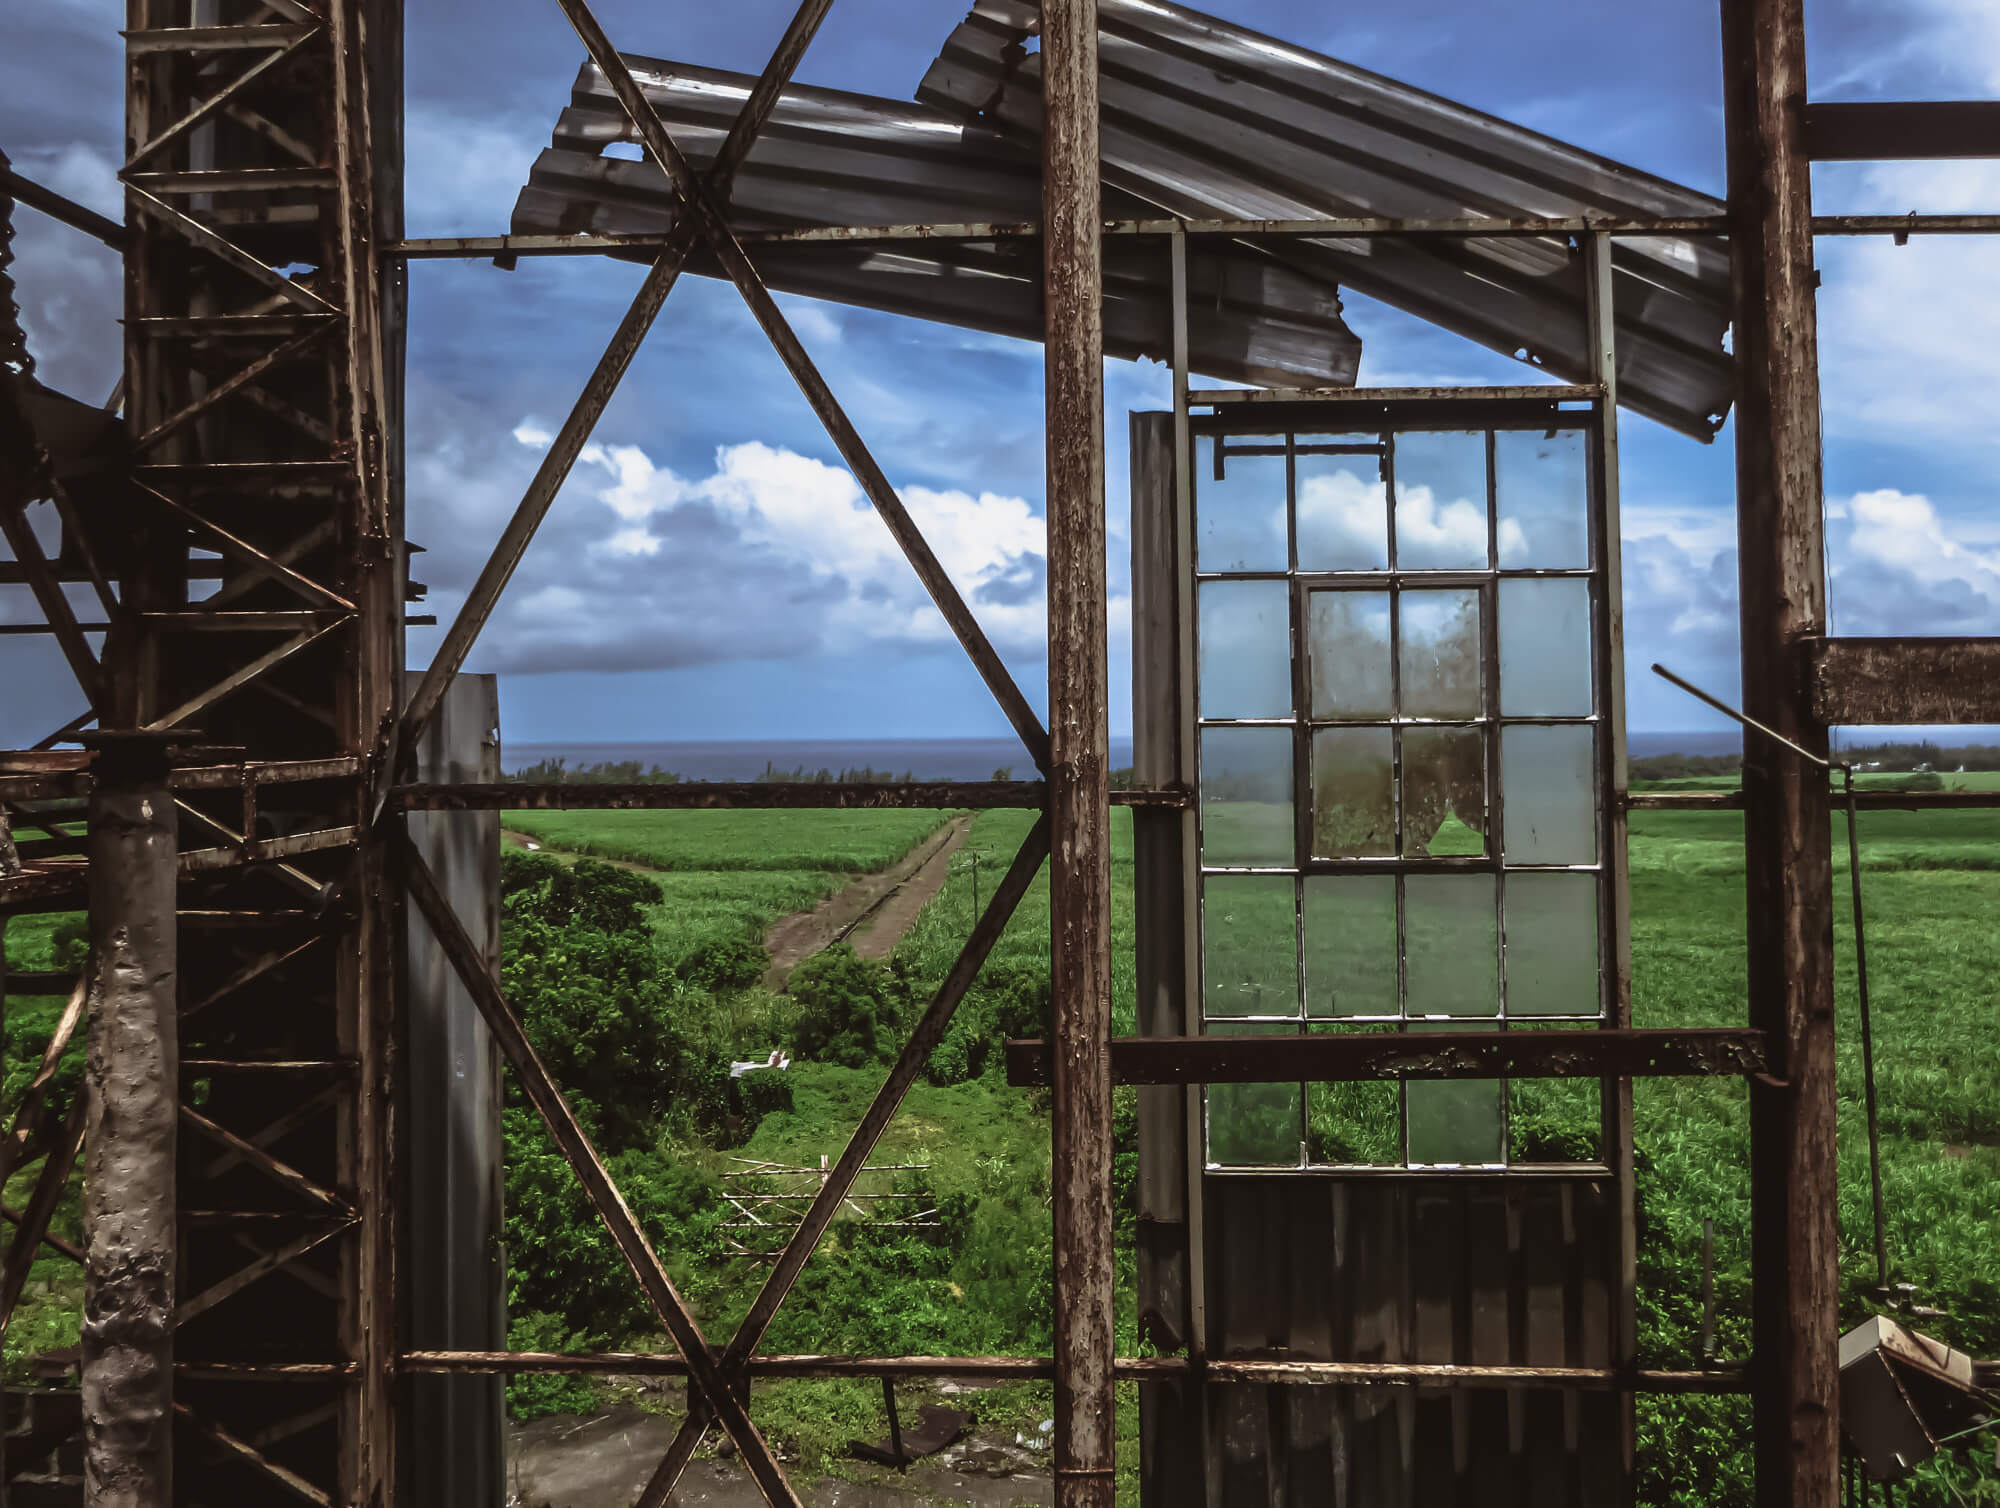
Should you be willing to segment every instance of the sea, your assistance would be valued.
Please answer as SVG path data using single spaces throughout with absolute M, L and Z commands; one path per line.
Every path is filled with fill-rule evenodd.
M 922 780 L 984 781 L 1006 771 L 1004 778 L 1034 778 L 1034 765 L 1019 743 L 1009 738 L 939 738 L 886 740 L 763 740 L 587 743 L 502 742 L 503 767 L 510 773 L 550 760 L 560 760 L 573 772 L 596 764 L 637 762 L 642 768 L 669 771 L 691 780 L 740 781 L 755 779 L 769 767 L 788 773 L 869 769 Z M 1740 753 L 1739 736 L 1726 732 L 1632 732 L 1627 741 L 1635 758 L 1672 753 L 1712 755 Z M 1109 746 L 1113 769 L 1131 765 L 1132 738 L 1112 736 Z

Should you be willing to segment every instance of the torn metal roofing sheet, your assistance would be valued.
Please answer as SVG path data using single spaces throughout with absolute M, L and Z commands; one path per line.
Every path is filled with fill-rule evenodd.
M 1039 154 L 984 125 L 928 107 L 824 89 L 788 87 L 735 179 L 731 218 L 740 229 L 921 223 L 1022 223 L 1041 218 Z M 1019 238 L 972 244 L 913 242 L 890 245 L 765 245 L 752 248 L 753 262 L 772 288 L 1037 341 L 1043 334 L 1040 243 Z M 1207 376 L 1262 385 L 1354 385 L 1361 344 L 1341 319 L 1336 277 L 1287 266 L 1253 247 L 1224 243 L 1190 246 L 1190 362 Z M 512 215 L 514 234 L 657 235 L 672 223 L 672 201 L 664 174 L 652 162 L 603 155 L 608 147 L 638 139 L 600 71 L 587 63 Z M 1105 346 L 1110 355 L 1171 358 L 1170 252 L 1161 241 L 1132 239 L 1105 248 Z M 749 76 L 633 56 L 633 73 L 696 170 L 707 170 L 755 81 Z M 1106 213 L 1131 216 L 1145 206 L 1107 189 Z M 715 263 L 697 257 L 690 270 L 719 276 Z
M 1171 215 L 1192 219 L 1714 216 L 1724 212 L 1719 201 L 1408 86 L 1160 0 L 1098 0 L 1105 181 Z M 1582 260 L 1557 239 L 1380 238 L 1274 242 L 1273 253 L 1302 271 L 1337 282 L 1572 380 L 1588 380 Z M 1733 365 L 1721 342 L 1729 320 L 1730 276 L 1726 245 L 1717 237 L 1622 239 L 1614 249 L 1620 402 L 1699 439 L 1712 436 L 1733 397 Z M 981 0 L 953 32 L 918 90 L 918 99 L 1034 143 L 1041 130 L 1040 55 L 1027 49 L 1040 15 L 1030 0 Z

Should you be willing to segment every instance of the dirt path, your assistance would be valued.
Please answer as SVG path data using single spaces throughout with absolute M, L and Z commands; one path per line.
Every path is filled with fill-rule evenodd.
M 953 820 L 889 869 L 856 879 L 811 909 L 782 919 L 766 933 L 765 945 L 772 961 L 765 982 L 769 988 L 782 989 L 793 967 L 804 959 L 841 940 L 851 941 L 860 955 L 877 959 L 888 955 L 949 878 L 952 859 L 968 837 L 973 817 L 965 814 Z

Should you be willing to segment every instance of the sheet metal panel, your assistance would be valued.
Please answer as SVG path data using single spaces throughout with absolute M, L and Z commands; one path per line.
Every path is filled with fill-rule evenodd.
M 795 85 L 788 88 L 737 177 L 732 199 L 734 222 L 742 229 L 901 223 L 1028 223 L 1041 219 L 1038 148 L 926 106 Z M 753 252 L 759 271 L 773 288 L 1022 339 L 1042 337 L 1041 248 L 1036 241 L 1015 239 L 969 245 L 773 246 Z M 1219 244 L 1196 252 L 1191 266 L 1193 366 L 1206 375 L 1259 385 L 1354 385 L 1361 344 L 1341 319 L 1336 277 L 1282 264 L 1252 247 Z M 637 138 L 599 70 L 588 64 L 515 206 L 514 234 L 661 234 L 673 223 L 665 175 L 653 163 L 603 153 Z M 633 72 L 694 167 L 706 171 L 754 82 L 751 76 L 633 56 Z M 1135 242 L 1105 246 L 1105 342 L 1113 356 L 1167 360 L 1172 346 L 1167 246 Z M 1137 216 L 1148 207 L 1126 194 L 1106 191 L 1106 213 Z M 690 270 L 719 276 L 715 263 L 697 255 Z
M 1662 216 L 1719 215 L 1720 201 L 1378 75 L 1159 0 L 1100 0 L 1105 179 L 1167 214 L 1191 218 Z M 1574 381 L 1591 379 L 1583 258 L 1555 239 L 1334 239 L 1286 242 L 1272 252 L 1303 272 L 1336 281 Z M 1625 240 L 1617 246 L 1615 290 L 1622 403 L 1699 439 L 1711 436 L 1733 397 L 1733 367 L 1721 344 L 1731 314 L 1728 251 L 1718 237 Z M 1023 46 L 1040 21 L 1031 0 L 977 0 L 923 80 L 918 99 L 1030 142 L 1041 131 L 1040 57 Z

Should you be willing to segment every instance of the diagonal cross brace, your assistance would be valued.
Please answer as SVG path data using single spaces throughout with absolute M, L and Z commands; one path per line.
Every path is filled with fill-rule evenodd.
M 822 376 L 763 283 L 713 195 L 688 163 L 584 0 L 557 0 L 640 134 L 647 149 L 667 173 L 686 218 L 691 216 L 879 514 L 997 701 L 1039 770 L 1049 772 L 1049 735 Z
M 736 1375 L 752 1354 L 863 1169 L 906 1094 L 944 1036 L 957 1009 L 1049 853 L 1050 822 L 1045 814 L 1031 830 L 835 1166 L 827 1175 L 720 1361 L 725 1374 Z M 704 1433 L 707 1421 L 700 1410 L 692 1406 L 668 1451 L 634 1508 L 663 1508 Z
M 422 678 L 399 725 L 396 744 L 385 764 L 384 778 L 394 779 L 404 751 L 414 748 L 497 603 L 683 269 L 696 241 L 696 225 L 686 218 L 674 230 L 618 326 Z M 792 22 L 738 116 L 709 171 L 710 191 L 723 194 L 771 113 L 833 0 L 802 0 Z
M 712 1409 L 741 1452 L 746 1467 L 772 1508 L 804 1508 L 751 1419 L 743 1401 L 730 1387 L 692 1315 L 506 999 L 493 970 L 456 915 L 423 857 L 399 827 L 396 834 L 409 891 L 514 1071 L 517 1082 L 536 1109 L 640 1285 L 655 1316 L 688 1362 L 691 1409 L 698 1398 Z

